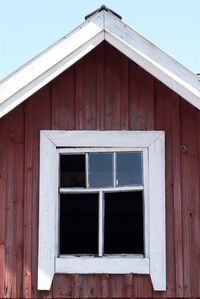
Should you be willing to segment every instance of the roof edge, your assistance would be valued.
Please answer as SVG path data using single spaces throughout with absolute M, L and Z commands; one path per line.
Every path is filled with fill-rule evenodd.
M 109 11 L 102 10 L 96 13 L 74 30 L 59 41 L 23 66 L 17 71 L 4 80 L 0 82 L 0 117 L 6 114 L 64 71 L 88 53 L 104 40 L 108 42 L 155 77 L 166 85 L 195 107 L 200 110 L 200 86 L 199 77 L 155 45 L 127 25 Z

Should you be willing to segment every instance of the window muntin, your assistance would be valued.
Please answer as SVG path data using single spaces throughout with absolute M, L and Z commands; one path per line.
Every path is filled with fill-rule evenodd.
M 81 152 L 81 150 L 75 154 L 64 152 L 63 148 L 60 155 L 60 188 L 99 188 L 116 187 L 137 186 L 143 186 L 143 151 L 126 151 L 125 149 L 118 152 L 112 150 L 108 152 L 106 148 L 105 151 L 97 152 L 100 150 L 94 148 L 92 152 Z
M 60 245 L 58 255 L 65 255 L 69 254 L 76 255 L 82 255 L 91 254 L 95 256 L 104 256 L 108 254 L 147 254 L 146 250 L 144 229 L 145 216 L 143 172 L 143 161 L 144 151 L 127 151 L 122 149 L 119 151 L 105 149 L 99 153 L 98 149 L 93 149 L 93 152 L 81 150 L 75 154 L 68 153 L 66 148 L 66 152 L 62 149 L 60 156 L 60 177 L 63 177 L 63 168 L 66 174 L 71 175 L 72 169 L 76 171 L 80 169 L 85 171 L 85 175 L 81 170 L 81 175 L 86 178 L 86 185 L 81 184 L 74 186 L 74 182 L 71 186 L 64 187 L 61 183 L 60 194 L 60 205 L 59 209 L 61 218 L 60 223 L 60 229 L 58 235 Z M 98 221 L 98 231 L 96 231 L 96 235 L 88 239 L 87 229 L 85 232 L 85 241 L 82 240 L 84 227 L 83 218 L 86 199 L 92 197 L 88 191 L 95 192 L 96 199 L 98 197 Z M 67 212 L 67 202 L 71 196 L 75 202 L 78 197 L 77 211 L 70 211 L 70 204 Z M 98 238 L 98 251 L 93 249 L 88 250 L 88 243 L 96 242 Z M 65 216 L 63 216 L 63 205 L 66 210 Z M 80 234 L 79 240 L 81 244 L 78 245 L 77 239 Z M 124 208 L 117 211 L 117 206 Z M 72 166 L 72 163 L 77 164 L 77 166 Z M 135 213 L 140 206 L 139 212 Z M 84 166 L 80 167 L 81 162 Z M 68 212 L 68 221 L 66 219 Z M 90 244 L 91 248 L 95 246 Z M 68 225 L 67 229 L 63 228 Z M 87 218 L 85 211 L 85 219 Z M 82 217 L 78 217 L 81 213 Z M 83 222 L 83 227 L 80 226 Z M 69 219 L 72 219 L 71 223 Z

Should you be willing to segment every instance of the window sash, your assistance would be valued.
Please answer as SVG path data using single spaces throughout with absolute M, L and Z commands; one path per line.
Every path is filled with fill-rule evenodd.
M 148 199 L 148 190 L 144 191 L 144 190 L 148 188 L 148 175 L 144 175 L 148 172 L 148 154 L 147 149 L 143 148 L 138 149 L 132 148 L 126 148 L 120 147 L 122 148 L 65 148 L 57 149 L 58 159 L 60 154 L 67 154 L 71 153 L 84 154 L 86 155 L 86 188 L 77 188 L 72 187 L 66 188 L 63 187 L 59 188 L 59 194 L 74 193 L 99 193 L 99 209 L 98 246 L 98 253 L 99 257 L 105 256 L 103 252 L 104 246 L 104 218 L 105 210 L 104 212 L 105 204 L 104 193 L 107 192 L 140 191 L 143 191 L 143 224 L 144 252 L 143 258 L 145 257 L 149 257 L 149 247 L 148 224 L 149 220 Z M 137 186 L 121 186 L 119 187 L 115 185 L 112 187 L 88 188 L 88 153 L 92 152 L 110 152 L 114 154 L 113 157 L 114 160 L 113 179 L 115 179 L 116 173 L 116 152 L 142 152 L 143 170 L 142 169 L 143 181 L 143 185 Z M 56 214 L 57 220 L 58 225 L 59 223 L 59 202 L 58 200 L 57 208 L 58 210 Z M 59 229 L 57 232 L 57 242 L 59 245 Z M 55 255 L 59 256 L 59 247 Z M 79 256 L 85 256 L 82 254 Z M 120 256 L 120 254 L 117 255 Z

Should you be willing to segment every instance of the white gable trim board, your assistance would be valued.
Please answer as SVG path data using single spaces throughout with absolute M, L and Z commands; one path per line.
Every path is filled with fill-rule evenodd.
M 110 12 L 104 10 L 91 17 L 76 29 L 59 41 L 0 83 L 0 117 L 6 114 L 64 71 L 88 53 L 104 40 L 105 40 L 143 68 L 170 88 L 198 109 L 200 109 L 200 84 L 198 76 L 193 73 L 138 33 L 124 23 L 118 18 Z

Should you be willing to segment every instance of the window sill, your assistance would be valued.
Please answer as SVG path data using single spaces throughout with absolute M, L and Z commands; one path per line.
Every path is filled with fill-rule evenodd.
M 149 267 L 149 258 L 145 258 L 140 255 L 131 255 L 123 256 L 111 255 L 109 256 L 100 257 L 88 256 L 64 256 L 56 258 L 55 263 L 56 273 L 63 273 L 76 274 L 74 273 L 83 274 L 99 273 L 118 274 L 136 273 L 141 274 L 150 274 Z

